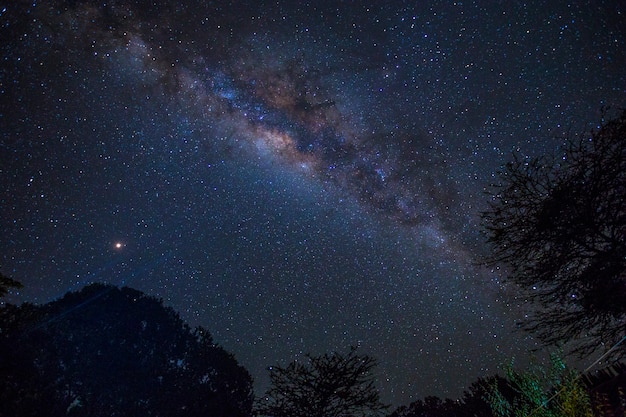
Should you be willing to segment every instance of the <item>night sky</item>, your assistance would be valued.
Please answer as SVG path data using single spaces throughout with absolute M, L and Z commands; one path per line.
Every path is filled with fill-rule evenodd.
M 600 124 L 602 106 L 626 107 L 626 6 L 623 1 L 566 2 L 562 1 L 321 2 L 206 1 L 154 2 L 14 1 L 0 1 L 0 271 L 25 285 L 6 300 L 44 303 L 96 281 L 130 286 L 162 299 L 192 325 L 202 325 L 253 374 L 258 395 L 267 387 L 267 366 L 355 345 L 378 359 L 377 376 L 384 400 L 398 406 L 431 395 L 457 397 L 475 378 L 496 373 L 499 365 L 515 357 L 523 361 L 539 344 L 515 327 L 530 305 L 503 281 L 505 269 L 487 270 L 474 265 L 487 248 L 479 227 L 479 212 L 487 206 L 486 188 L 514 150 L 529 156 L 556 153 L 566 132 L 581 133 Z

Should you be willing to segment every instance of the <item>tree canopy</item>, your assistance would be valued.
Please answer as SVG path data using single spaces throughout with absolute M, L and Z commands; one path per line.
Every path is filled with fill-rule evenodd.
M 10 288 L 14 288 L 18 289 L 23 287 L 21 283 L 0 273 L 0 298 L 5 296 L 8 292 Z
M 515 371 L 512 366 L 507 367 L 508 391 L 512 387 L 517 394 L 512 400 L 504 393 L 497 383 L 493 384 L 489 397 L 491 407 L 496 417 L 593 417 L 594 413 L 590 396 L 586 388 L 580 379 L 579 373 L 568 368 L 558 354 L 552 354 L 550 367 L 535 366 L 524 372 Z
M 115 415 L 172 416 L 206 415 L 217 416 L 247 416 L 251 414 L 253 398 L 251 376 L 237 362 L 233 356 L 214 343 L 209 333 L 200 327 L 192 331 L 171 308 L 164 307 L 161 301 L 132 289 L 93 284 L 78 292 L 66 294 L 62 299 L 40 306 L 25 304 L 19 306 L 9 305 L 0 310 L 0 375 L 0 416 L 111 416 Z
M 485 378 L 479 378 L 468 387 L 464 392 L 461 398 L 454 400 L 448 398 L 444 399 L 433 396 L 429 396 L 413 402 L 407 406 L 402 406 L 398 408 L 387 417 L 496 417 L 492 410 L 488 397 L 492 391 L 493 386 L 501 387 L 500 393 L 503 399 L 511 401 L 515 398 L 516 393 L 511 389 L 508 381 L 504 378 L 496 376 Z
M 531 300 L 537 303 L 536 313 L 523 325 L 546 343 L 571 342 L 572 350 L 585 355 L 604 345 L 609 347 L 624 335 L 626 328 L 626 110 L 618 117 L 603 124 L 598 130 L 576 138 L 569 137 L 561 156 L 529 158 L 516 155 L 500 174 L 498 183 L 493 185 L 489 207 L 483 214 L 483 225 L 493 253 L 486 259 L 487 266 L 508 265 L 508 279 L 517 284 Z
M 292 362 L 286 367 L 274 366 L 269 368 L 271 387 L 258 404 L 258 414 L 276 417 L 342 417 L 379 415 L 388 407 L 379 400 L 379 392 L 375 387 L 372 371 L 376 364 L 376 360 L 366 355 L 359 355 L 353 347 L 347 354 L 335 353 L 318 356 L 306 355 L 308 363 Z

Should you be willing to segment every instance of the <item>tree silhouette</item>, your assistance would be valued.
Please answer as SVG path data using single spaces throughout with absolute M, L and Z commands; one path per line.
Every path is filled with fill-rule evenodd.
M 626 110 L 620 116 L 602 125 L 598 130 L 577 139 L 570 138 L 561 157 L 524 158 L 516 155 L 500 175 L 500 182 L 492 188 L 489 208 L 482 214 L 484 230 L 492 247 L 492 254 L 484 261 L 491 266 L 506 264 L 510 269 L 508 278 L 519 286 L 539 307 L 523 325 L 546 343 L 571 342 L 571 350 L 581 354 L 588 354 L 604 344 L 610 346 L 622 336 L 626 329 Z
M 413 402 L 407 406 L 400 406 L 392 413 L 387 417 L 496 417 L 488 400 L 494 386 L 498 387 L 498 393 L 503 401 L 514 401 L 518 395 L 512 388 L 508 380 L 497 375 L 486 378 L 479 378 L 474 382 L 470 386 L 463 394 L 461 398 L 454 400 L 447 398 L 443 400 L 437 397 L 431 396 Z
M 6 276 L 1 273 L 0 274 L 0 298 L 5 296 L 8 292 L 10 288 L 14 288 L 18 289 L 23 287 L 21 283 Z
M 164 307 L 160 301 L 133 289 L 93 284 L 76 293 L 68 293 L 62 299 L 40 306 L 25 304 L 18 306 L 9 305 L 0 310 L 0 399 L 0 416 L 111 416 L 115 415 L 174 416 L 202 415 L 243 417 L 251 415 L 253 398 L 251 377 L 232 356 L 214 343 L 207 331 L 201 328 L 192 331 L 172 309 Z
M 375 388 L 372 370 L 376 365 L 376 360 L 366 355 L 358 355 L 353 347 L 347 355 L 336 353 L 315 356 L 307 355 L 308 363 L 291 362 L 287 367 L 274 366 L 269 368 L 270 373 L 271 387 L 262 399 L 258 399 L 257 414 L 275 417 L 329 417 L 372 416 L 381 414 L 387 407 L 379 400 L 379 391 Z

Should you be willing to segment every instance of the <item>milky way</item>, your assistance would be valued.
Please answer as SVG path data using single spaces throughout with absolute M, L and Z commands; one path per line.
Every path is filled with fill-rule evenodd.
M 479 212 L 486 205 L 484 191 L 513 150 L 528 155 L 556 152 L 566 132 L 580 132 L 598 124 L 601 107 L 626 105 L 624 9 L 611 1 L 582 7 L 561 2 L 507 5 L 463 2 L 411 6 L 398 2 L 367 6 L 354 2 L 314 2 L 306 6 L 279 3 L 249 2 L 146 6 L 125 1 L 98 3 L 77 1 L 42 3 L 20 2 L 1 5 L 2 39 L 0 171 L 2 175 L 2 272 L 24 283 L 25 289 L 8 300 L 44 302 L 96 280 L 131 286 L 163 299 L 193 325 L 204 325 L 256 378 L 257 395 L 267 385 L 266 366 L 354 345 L 379 359 L 378 382 L 385 400 L 399 405 L 428 395 L 457 396 L 477 377 L 495 373 L 499 364 L 515 356 L 525 359 L 537 343 L 514 327 L 529 307 L 513 288 L 504 285 L 500 270 L 484 271 L 475 262 L 486 249 L 479 232 Z

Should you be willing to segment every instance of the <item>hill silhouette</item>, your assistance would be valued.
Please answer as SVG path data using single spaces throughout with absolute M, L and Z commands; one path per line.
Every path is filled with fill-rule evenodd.
M 93 283 L 77 292 L 68 293 L 60 299 L 40 306 L 26 303 L 20 306 L 8 305 L 0 310 L 0 388 L 0 416 L 187 416 L 200 415 L 223 416 L 250 416 L 253 402 L 252 380 L 248 372 L 238 364 L 233 355 L 214 343 L 208 331 L 202 328 L 192 330 L 173 309 L 164 306 L 162 301 L 130 288 L 121 288 Z

